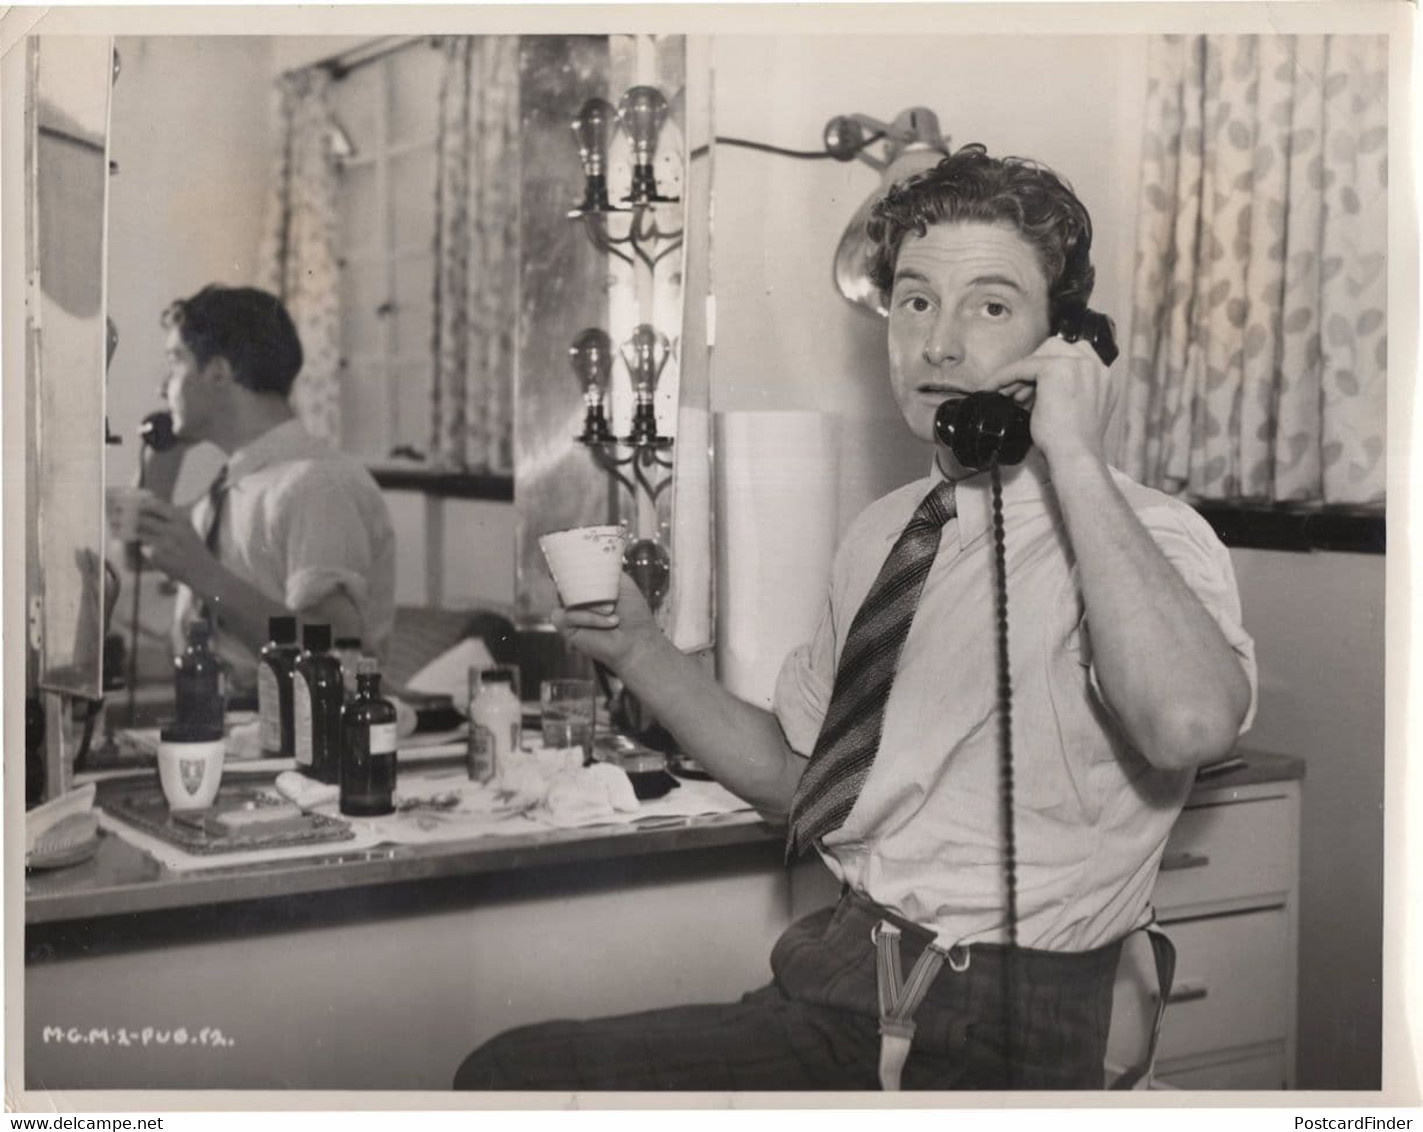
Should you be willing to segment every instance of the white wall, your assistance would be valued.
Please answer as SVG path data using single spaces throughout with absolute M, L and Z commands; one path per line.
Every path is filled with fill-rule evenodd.
M 1378 1088 L 1382 923 L 1384 760 L 1384 556 L 1236 550 L 1232 552 L 1247 630 L 1255 637 L 1260 675 L 1259 715 L 1245 744 L 1302 757 L 1308 765 L 1302 793 L 1299 1039 L 1299 1086 L 1320 1089 Z
M 510 611 L 515 603 L 515 576 L 514 507 L 512 503 L 459 499 L 444 499 L 408 491 L 386 491 L 385 496 L 391 515 L 397 546 L 396 604 L 451 609 L 496 608 Z
M 158 320 L 168 303 L 214 281 L 241 286 L 253 284 L 274 149 L 269 76 L 270 41 L 260 37 L 121 37 L 117 41 L 123 68 L 113 94 L 111 154 L 120 171 L 112 180 L 109 216 L 109 309 L 121 338 L 107 381 L 109 427 L 124 436 L 124 445 L 108 449 L 108 482 L 127 482 L 135 472 L 137 452 L 134 428 L 145 413 L 162 406 L 157 391 L 163 372 L 163 333 Z M 214 448 L 190 460 L 180 487 L 180 499 L 201 490 L 222 461 Z

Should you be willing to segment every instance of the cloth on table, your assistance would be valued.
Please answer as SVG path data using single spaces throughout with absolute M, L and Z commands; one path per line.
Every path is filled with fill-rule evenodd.
M 196 855 L 147 834 L 110 814 L 101 813 L 101 824 L 175 871 L 190 871 L 358 852 L 381 844 L 414 845 L 471 840 L 486 837 L 528 836 L 544 831 L 605 826 L 641 827 L 701 816 L 748 812 L 749 805 L 715 783 L 688 781 L 661 799 L 638 802 L 623 771 L 605 764 L 581 768 L 582 751 L 569 749 L 523 751 L 498 783 L 480 784 L 469 780 L 463 765 L 401 770 L 396 784 L 394 814 L 377 817 L 350 817 L 339 814 L 339 790 L 335 786 L 313 782 L 297 772 L 280 773 L 271 787 L 273 794 L 294 802 L 305 811 L 331 816 L 351 824 L 355 840 L 290 848 Z

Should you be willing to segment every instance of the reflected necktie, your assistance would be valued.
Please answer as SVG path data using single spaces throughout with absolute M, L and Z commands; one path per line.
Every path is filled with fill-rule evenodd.
M 219 470 L 209 487 L 207 494 L 210 513 L 204 536 L 205 545 L 210 553 L 217 557 L 221 519 L 228 488 L 228 469 L 225 463 Z M 215 628 L 215 613 L 204 601 L 199 606 L 199 615 Z
M 794 792 L 790 810 L 786 858 L 795 859 L 820 837 L 842 826 L 863 787 L 879 747 L 885 710 L 901 650 L 915 613 L 922 588 L 937 553 L 944 524 L 956 514 L 955 484 L 946 480 L 938 484 L 919 505 L 896 542 L 851 624 L 837 669 L 830 703 L 813 753 Z

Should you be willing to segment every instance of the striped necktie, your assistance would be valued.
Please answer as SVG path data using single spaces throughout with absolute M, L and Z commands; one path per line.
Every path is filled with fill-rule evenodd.
M 792 797 L 786 858 L 796 858 L 819 838 L 841 826 L 858 798 L 879 747 L 884 715 L 901 649 L 913 620 L 922 588 L 938 551 L 943 525 L 956 514 L 954 482 L 942 481 L 924 498 L 900 535 L 850 627 L 836 673 L 831 699 L 815 748 Z
M 210 513 L 204 535 L 204 543 L 208 550 L 214 557 L 218 557 L 219 531 L 223 509 L 228 489 L 228 468 L 225 463 L 219 470 L 209 487 L 207 494 Z M 199 616 L 215 628 L 216 613 L 205 601 L 199 604 Z
M 228 469 L 225 463 L 219 470 L 210 485 L 207 492 L 210 514 L 204 538 L 207 549 L 216 556 L 217 551 L 220 523 L 228 486 L 227 481 Z

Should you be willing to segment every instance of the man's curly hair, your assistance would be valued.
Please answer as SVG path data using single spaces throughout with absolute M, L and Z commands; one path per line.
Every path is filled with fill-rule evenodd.
M 1052 318 L 1087 307 L 1096 275 L 1090 259 L 1092 233 L 1091 218 L 1068 184 L 1046 167 L 1027 159 L 990 157 L 982 144 L 967 144 L 931 168 L 894 184 L 873 208 L 866 229 L 872 245 L 868 256 L 870 278 L 887 301 L 892 288 L 895 266 L 903 239 L 911 231 L 922 237 L 930 226 L 952 220 L 1011 224 L 1035 250 L 1049 286 L 1049 313 Z
M 163 327 L 176 330 L 201 367 L 216 356 L 225 357 L 231 365 L 235 382 L 255 393 L 288 396 L 304 362 L 303 351 L 292 317 L 277 296 L 255 288 L 210 284 L 193 296 L 173 301 L 161 317 Z

